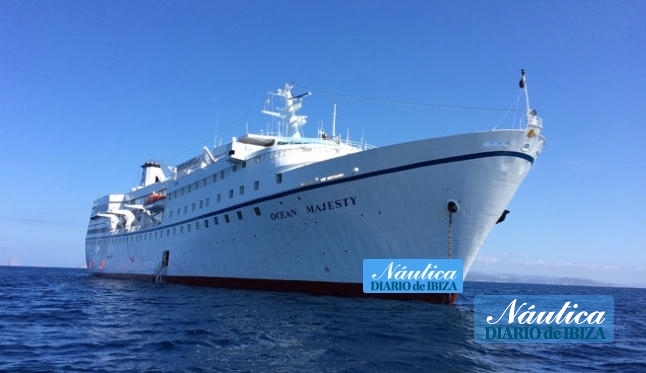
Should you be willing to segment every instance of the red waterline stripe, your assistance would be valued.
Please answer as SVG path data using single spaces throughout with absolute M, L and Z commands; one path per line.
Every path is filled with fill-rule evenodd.
M 285 292 L 295 292 L 319 295 L 328 295 L 350 297 L 362 297 L 399 300 L 418 300 L 441 304 L 454 304 L 458 294 L 450 293 L 363 293 L 363 283 L 348 283 L 313 281 L 253 279 L 194 276 L 163 276 L 163 282 L 170 283 L 237 289 L 248 289 Z M 93 272 L 92 274 L 99 277 L 133 280 L 154 281 L 154 275 L 118 273 Z

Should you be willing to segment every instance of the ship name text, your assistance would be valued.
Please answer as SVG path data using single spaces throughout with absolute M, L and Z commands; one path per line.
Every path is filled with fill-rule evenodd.
M 351 196 L 347 197 L 320 202 L 313 204 L 307 205 L 306 208 L 307 213 L 311 214 L 315 214 L 327 211 L 354 206 L 357 202 L 357 196 Z M 298 211 L 295 207 L 290 209 L 274 211 L 269 216 L 272 221 L 294 218 L 298 216 Z
M 324 201 L 306 206 L 307 213 L 313 214 L 332 210 L 356 205 L 356 196 L 347 197 L 333 200 Z
M 284 210 L 273 212 L 270 215 L 271 220 L 280 220 L 294 217 L 298 215 L 296 209 L 290 209 L 288 210 Z

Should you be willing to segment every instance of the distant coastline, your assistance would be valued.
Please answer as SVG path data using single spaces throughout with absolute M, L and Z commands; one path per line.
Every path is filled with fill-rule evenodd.
M 597 281 L 588 279 L 572 277 L 555 277 L 536 275 L 504 274 L 492 274 L 477 272 L 472 272 L 468 274 L 466 282 L 490 282 L 531 284 L 550 285 L 580 286 L 603 287 L 618 287 L 641 288 L 646 288 L 646 284 L 633 283 L 631 284 L 617 284 Z

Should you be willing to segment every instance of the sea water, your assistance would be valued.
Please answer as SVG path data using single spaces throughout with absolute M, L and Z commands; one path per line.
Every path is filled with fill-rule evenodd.
M 646 289 L 466 282 L 455 306 L 419 302 L 337 297 L 247 290 L 235 290 L 97 278 L 80 269 L 0 267 L 0 371 L 17 372 L 143 371 L 156 372 L 471 372 L 519 371 L 646 372 Z M 473 297 L 479 294 L 562 294 L 613 295 L 615 300 L 615 342 L 606 344 L 479 344 L 474 341 Z

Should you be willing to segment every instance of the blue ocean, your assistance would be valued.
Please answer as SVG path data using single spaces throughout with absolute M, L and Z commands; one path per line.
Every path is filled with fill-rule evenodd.
M 0 371 L 15 372 L 120 372 L 498 372 L 578 372 L 646 372 L 646 289 L 466 282 L 455 306 L 386 300 L 345 298 L 259 291 L 221 289 L 96 278 L 81 269 L 0 267 Z M 557 294 L 612 295 L 615 300 L 615 342 L 606 344 L 481 344 L 474 342 L 473 297 L 479 294 Z

